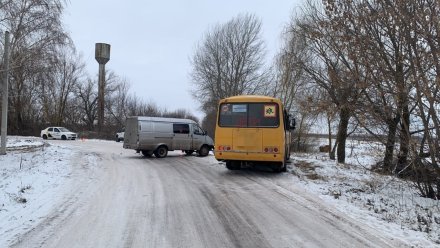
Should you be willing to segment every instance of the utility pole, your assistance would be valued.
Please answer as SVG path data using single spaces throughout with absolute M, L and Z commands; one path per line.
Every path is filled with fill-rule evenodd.
M 9 64 L 9 35 L 10 35 L 8 31 L 6 31 L 5 34 L 4 57 L 3 83 L 2 98 L 2 107 L 1 130 L 1 140 L 0 155 L 6 155 L 6 146 L 7 128 L 8 106 L 8 86 Z
M 104 126 L 104 105 L 105 107 L 104 101 L 105 79 L 105 64 L 109 61 L 110 57 L 110 46 L 109 44 L 101 43 L 96 43 L 95 46 L 95 58 L 99 64 L 99 68 L 98 89 L 98 129 L 99 135 L 101 135 L 103 124 Z

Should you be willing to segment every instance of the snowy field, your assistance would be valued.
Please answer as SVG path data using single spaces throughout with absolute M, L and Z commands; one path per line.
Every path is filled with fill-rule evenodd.
M 40 138 L 34 137 L 19 137 L 9 136 L 7 143 L 7 155 L 0 155 L 0 247 L 6 247 L 9 242 L 18 238 L 23 233 L 29 230 L 48 214 L 66 190 L 75 178 L 83 175 L 75 175 L 72 170 L 73 166 L 83 163 L 91 166 L 96 163 L 93 156 L 86 158 L 80 162 L 72 160 L 76 153 L 66 146 L 49 145 Z
M 399 238 L 406 241 L 416 247 L 440 247 L 440 201 L 419 197 L 417 190 L 411 186 L 411 182 L 405 181 L 394 177 L 381 175 L 370 171 L 371 166 L 381 159 L 383 154 L 382 146 L 369 142 L 349 140 L 347 144 L 346 153 L 346 164 L 339 164 L 335 161 L 329 160 L 327 153 L 298 153 L 291 156 L 293 160 L 289 172 L 296 176 L 296 180 L 308 190 L 317 194 L 325 201 L 333 205 L 341 211 L 360 221 L 386 233 L 390 233 Z M 326 139 L 316 141 L 317 146 L 326 144 Z
M 439 202 L 419 197 L 416 191 L 410 187 L 410 183 L 392 177 L 379 175 L 370 171 L 370 166 L 380 159 L 381 153 L 380 148 L 364 142 L 350 141 L 347 145 L 347 165 L 342 165 L 328 159 L 325 153 L 292 154 L 292 162 L 289 166 L 288 172 L 291 176 L 293 184 L 301 185 L 305 191 L 318 196 L 323 200 L 351 217 L 376 229 L 391 234 L 398 239 L 406 241 L 414 247 L 440 247 L 440 209 Z M 0 247 L 7 247 L 11 240 L 19 238 L 21 234 L 29 230 L 45 217 L 56 204 L 65 194 L 70 186 L 77 178 L 85 175 L 86 171 L 81 174 L 81 170 L 73 170 L 74 166 L 80 166 L 94 169 L 98 163 L 98 158 L 92 153 L 79 161 L 75 150 L 62 144 L 58 145 L 49 145 L 39 138 L 33 137 L 8 137 L 7 155 L 0 156 Z M 214 157 L 210 156 L 214 165 L 223 166 L 216 162 Z M 95 141 L 104 143 L 110 141 Z M 83 142 L 81 141 L 66 141 L 70 142 Z

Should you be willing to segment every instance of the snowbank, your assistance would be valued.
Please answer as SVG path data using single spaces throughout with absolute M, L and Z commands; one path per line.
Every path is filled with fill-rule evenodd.
M 410 182 L 399 179 L 395 177 L 386 176 L 370 171 L 371 166 L 377 162 L 382 157 L 381 146 L 370 142 L 356 141 L 348 141 L 346 152 L 347 157 L 346 164 L 339 164 L 329 159 L 327 153 L 299 154 L 292 154 L 292 162 L 290 172 L 298 178 L 298 183 L 302 184 L 305 188 L 319 195 L 325 201 L 335 206 L 341 211 L 377 229 L 403 240 L 407 241 L 416 247 L 440 247 L 440 201 L 420 197 Z
M 62 193 L 70 176 L 72 169 L 70 158 L 74 155 L 75 152 L 65 147 L 56 145 L 49 145 L 40 138 L 28 137 L 19 137 L 9 136 L 7 142 L 7 154 L 0 157 L 0 247 L 7 247 L 10 242 L 26 230 L 35 225 L 50 212 L 56 201 Z

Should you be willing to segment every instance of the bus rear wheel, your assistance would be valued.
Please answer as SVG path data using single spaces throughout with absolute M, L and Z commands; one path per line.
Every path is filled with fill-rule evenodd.
M 278 166 L 273 168 L 274 172 L 279 172 L 277 173 L 283 172 L 287 172 L 287 167 L 285 162 L 280 166 Z
M 241 167 L 241 165 L 239 161 L 226 161 L 226 168 L 230 170 L 239 170 Z
M 285 161 L 290 161 L 290 148 L 286 148 L 285 155 Z

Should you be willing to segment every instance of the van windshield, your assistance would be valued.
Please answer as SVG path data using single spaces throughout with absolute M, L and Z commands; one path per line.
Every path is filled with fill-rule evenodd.
M 224 103 L 220 105 L 219 114 L 219 126 L 224 127 L 240 127 L 244 128 L 249 127 L 279 127 L 279 112 L 278 110 L 279 106 L 275 103 L 269 102 L 267 103 Z

